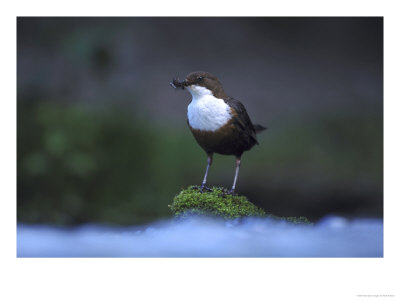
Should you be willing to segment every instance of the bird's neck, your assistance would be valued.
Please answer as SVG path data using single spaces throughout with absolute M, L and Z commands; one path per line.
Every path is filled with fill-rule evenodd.
M 195 85 L 191 85 L 185 88 L 189 91 L 192 96 L 192 101 L 196 102 L 201 100 L 203 98 L 208 96 L 213 95 L 212 91 L 208 89 L 205 87 Z
M 205 87 L 197 85 L 191 85 L 186 87 L 186 88 L 190 93 L 192 96 L 193 101 L 197 101 L 195 100 L 200 99 L 203 97 L 212 95 L 216 98 L 223 99 L 227 97 L 222 87 L 223 86 L 214 88 L 211 90 Z

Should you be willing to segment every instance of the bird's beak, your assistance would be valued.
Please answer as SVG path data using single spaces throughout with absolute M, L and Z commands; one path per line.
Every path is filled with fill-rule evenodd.
M 187 85 L 188 87 L 188 81 L 186 80 L 181 81 L 178 79 L 174 78 L 170 84 L 173 88 L 177 89 L 178 88 L 184 89 Z

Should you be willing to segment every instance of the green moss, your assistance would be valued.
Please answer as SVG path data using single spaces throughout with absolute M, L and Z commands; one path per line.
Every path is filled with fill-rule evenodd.
M 285 219 L 286 221 L 291 222 L 297 224 L 312 224 L 306 217 L 302 216 L 298 217 L 290 217 L 282 218 L 280 219 Z
M 304 216 L 296 217 L 280 217 L 270 214 L 266 215 L 266 217 L 276 220 L 284 221 L 296 224 L 310 225 L 314 224 L 308 220 L 309 219 Z
M 205 191 L 201 193 L 198 186 L 191 186 L 183 190 L 174 198 L 172 205 L 169 206 L 175 217 L 179 217 L 182 218 L 193 215 L 220 217 L 227 219 L 234 219 L 244 217 L 266 217 L 278 220 L 286 221 L 298 224 L 312 224 L 305 216 L 297 217 L 278 217 L 271 214 L 266 214 L 264 210 L 255 206 L 245 196 L 233 195 L 228 194 L 227 190 L 220 187 L 214 187 L 209 191 Z
M 219 187 L 213 187 L 211 191 L 205 191 L 201 194 L 198 186 L 190 186 L 190 187 L 180 192 L 174 199 L 172 204 L 170 207 L 174 215 L 178 217 L 182 217 L 188 215 L 204 215 L 221 217 L 227 219 L 232 219 L 251 216 L 257 217 L 261 217 L 266 215 L 264 211 L 253 204 L 244 196 L 232 195 L 228 194 L 228 191 Z

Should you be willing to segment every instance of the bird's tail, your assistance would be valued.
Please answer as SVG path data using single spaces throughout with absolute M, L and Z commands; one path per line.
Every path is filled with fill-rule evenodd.
M 257 124 L 253 124 L 254 129 L 256 133 L 258 133 L 262 131 L 268 129 L 265 127 Z

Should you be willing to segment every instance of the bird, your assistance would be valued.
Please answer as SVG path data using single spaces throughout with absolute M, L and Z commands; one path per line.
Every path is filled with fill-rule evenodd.
M 206 185 L 208 173 L 213 161 L 213 157 L 214 153 L 225 155 L 233 155 L 236 159 L 236 165 L 234 179 L 229 194 L 233 195 L 235 190 L 241 163 L 241 158 L 244 152 L 249 150 L 258 143 L 256 134 L 266 129 L 266 127 L 252 123 L 244 105 L 238 100 L 227 95 L 224 90 L 222 85 L 218 78 L 209 72 L 200 71 L 196 71 L 188 74 L 184 80 L 174 78 L 170 84 L 174 89 L 185 89 L 191 94 L 192 98 L 187 110 L 187 123 L 195 139 L 200 146 L 207 154 L 207 165 L 203 181 L 200 187 L 201 194 L 204 189 L 210 190 Z

